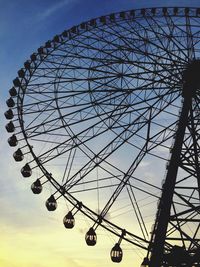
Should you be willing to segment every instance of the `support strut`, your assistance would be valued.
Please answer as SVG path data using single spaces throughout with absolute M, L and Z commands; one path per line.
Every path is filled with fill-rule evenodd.
M 172 149 L 171 158 L 169 162 L 168 169 L 162 194 L 158 207 L 156 222 L 154 228 L 150 251 L 151 251 L 150 267 L 161 267 L 163 262 L 164 246 L 165 242 L 168 223 L 169 221 L 171 205 L 172 205 L 173 196 L 175 185 L 178 169 L 183 141 L 186 127 L 188 120 L 188 115 L 191 103 L 191 98 L 189 99 L 185 97 L 184 100 L 177 131 L 176 133 L 174 145 Z

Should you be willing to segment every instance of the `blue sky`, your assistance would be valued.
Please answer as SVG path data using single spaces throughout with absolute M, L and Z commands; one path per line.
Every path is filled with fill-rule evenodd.
M 62 0 L 56 1 L 49 0 L 41 1 L 37 0 L 33 1 L 17 0 L 0 0 L 0 40 L 1 44 L 0 59 L 3 68 L 1 68 L 0 77 L 0 82 L 4 97 L 8 88 L 12 83 L 12 79 L 16 76 L 17 70 L 21 67 L 23 63 L 30 55 L 34 51 L 45 42 L 50 39 L 55 35 L 72 26 L 88 20 L 92 18 L 122 10 L 127 10 L 137 8 L 157 6 L 198 6 L 199 0 L 182 0 L 178 1 L 170 0 L 166 1 L 158 0 L 142 0 L 138 1 L 132 0 Z
M 99 252 L 89 253 L 87 247 L 81 243 L 79 246 L 73 245 L 67 248 L 66 240 L 57 217 L 57 213 L 50 215 L 43 207 L 44 197 L 35 198 L 29 190 L 30 182 L 22 180 L 20 173 L 20 166 L 16 164 L 12 158 L 13 151 L 7 144 L 7 140 L 8 136 L 4 129 L 5 121 L 3 113 L 6 108 L 5 102 L 8 97 L 8 91 L 12 85 L 12 81 L 16 76 L 18 71 L 33 52 L 39 47 L 54 36 L 75 25 L 92 18 L 118 11 L 147 7 L 172 6 L 190 6 L 196 7 L 200 4 L 199 0 L 182 0 L 178 1 L 174 0 L 163 1 L 142 0 L 138 1 L 132 0 L 38 0 L 31 1 L 23 0 L 0 0 L 0 87 L 1 96 L 0 100 L 1 108 L 1 115 L 0 124 L 2 136 L 0 143 L 0 156 L 1 160 L 0 165 L 1 174 L 0 179 L 0 205 L 1 209 L 0 224 L 0 233 L 4 242 L 3 250 L 0 253 L 0 267 L 15 267 L 36 266 L 40 267 L 69 266 L 74 267 L 95 266 L 113 266 L 109 258 L 109 251 L 104 247 L 99 246 Z M 17 249 L 18 247 L 18 254 L 15 261 L 10 258 L 10 254 Z M 137 267 L 137 264 L 133 265 L 130 260 L 121 264 L 121 266 L 130 266 Z M 78 242 L 80 232 L 68 237 Z M 41 260 L 39 265 L 36 259 L 36 256 Z M 83 264 L 80 259 L 85 260 Z M 100 262 L 98 265 L 96 259 Z M 26 243 L 26 247 L 22 246 Z M 79 253 L 77 257 L 77 249 Z

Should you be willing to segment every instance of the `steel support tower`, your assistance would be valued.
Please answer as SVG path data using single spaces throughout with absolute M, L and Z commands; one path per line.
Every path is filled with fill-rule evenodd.
M 165 183 L 163 185 L 162 195 L 160 199 L 150 246 L 149 248 L 150 258 L 149 267 L 171 266 L 175 267 L 184 266 L 191 267 L 196 266 L 200 266 L 200 250 L 198 233 L 200 225 L 200 220 L 199 216 L 200 208 L 199 202 L 200 188 L 200 159 L 199 116 L 198 110 L 199 102 L 200 80 L 200 60 L 194 60 L 187 65 L 186 69 L 183 73 L 183 103 L 179 121 L 178 121 L 176 134 L 174 139 L 174 143 L 171 150 L 171 156 L 167 168 Z M 184 230 L 188 226 L 191 231 L 191 235 L 186 234 Z M 167 243 L 168 240 L 176 242 L 176 245 L 172 246 Z

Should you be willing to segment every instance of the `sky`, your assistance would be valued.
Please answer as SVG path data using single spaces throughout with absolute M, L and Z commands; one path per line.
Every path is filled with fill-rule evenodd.
M 48 40 L 67 29 L 84 21 L 103 15 L 119 11 L 133 9 L 148 7 L 171 6 L 192 6 L 197 7 L 199 4 L 199 0 L 163 1 L 141 0 L 139 1 L 131 0 L 36 0 L 32 1 L 22 0 L 0 0 L 0 89 L 1 96 L 0 99 L 0 126 L 1 130 L 0 147 L 0 168 L 1 172 L 0 179 L 0 234 L 1 238 L 0 261 L 0 267 L 62 267 L 66 266 L 75 267 L 95 267 L 102 266 L 111 267 L 116 265 L 111 262 L 109 255 L 112 244 L 107 236 L 106 232 L 102 232 L 102 241 L 95 247 L 89 248 L 85 245 L 84 236 L 84 226 L 72 230 L 73 232 L 67 233 L 62 224 L 59 214 L 59 210 L 52 214 L 47 211 L 44 206 L 44 197 L 33 195 L 30 190 L 30 182 L 21 178 L 20 171 L 21 166 L 15 162 L 12 157 L 13 149 L 8 146 L 7 141 L 8 135 L 5 130 L 6 121 L 3 114 L 6 109 L 5 101 L 8 97 L 8 91 L 12 85 L 12 81 L 16 76 L 18 71 L 33 52 Z M 141 257 L 135 257 L 139 252 L 134 248 L 128 248 L 125 252 L 124 260 L 120 264 L 121 267 L 136 267 L 140 266 Z

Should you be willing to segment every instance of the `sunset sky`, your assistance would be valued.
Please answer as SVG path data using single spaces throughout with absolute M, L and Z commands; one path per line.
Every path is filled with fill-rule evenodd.
M 112 248 L 114 239 L 104 231 L 101 231 L 101 239 L 95 247 L 88 247 L 85 243 L 84 236 L 88 226 L 81 217 L 77 222 L 77 228 L 70 230 L 66 230 L 62 223 L 62 211 L 58 209 L 53 213 L 49 213 L 44 206 L 45 198 L 41 195 L 37 196 L 33 195 L 30 189 L 31 181 L 22 179 L 20 172 L 21 165 L 14 162 L 12 155 L 14 150 L 6 143 L 9 136 L 5 129 L 6 121 L 2 113 L 7 109 L 5 102 L 8 97 L 8 91 L 12 85 L 12 81 L 17 75 L 17 71 L 22 67 L 24 63 L 34 51 L 48 40 L 67 29 L 84 21 L 103 15 L 118 11 L 148 7 L 171 6 L 189 6 L 197 7 L 200 0 L 166 0 L 168 1 L 156 0 L 81 0 L 0 0 L 0 85 L 1 91 L 0 106 L 1 114 L 0 125 L 1 129 L 0 148 L 0 206 L 1 210 L 0 217 L 0 267 L 105 267 L 117 266 L 110 259 L 110 249 Z M 124 252 L 124 260 L 118 265 L 121 267 L 139 267 L 145 255 L 140 252 L 138 248 L 127 246 Z

